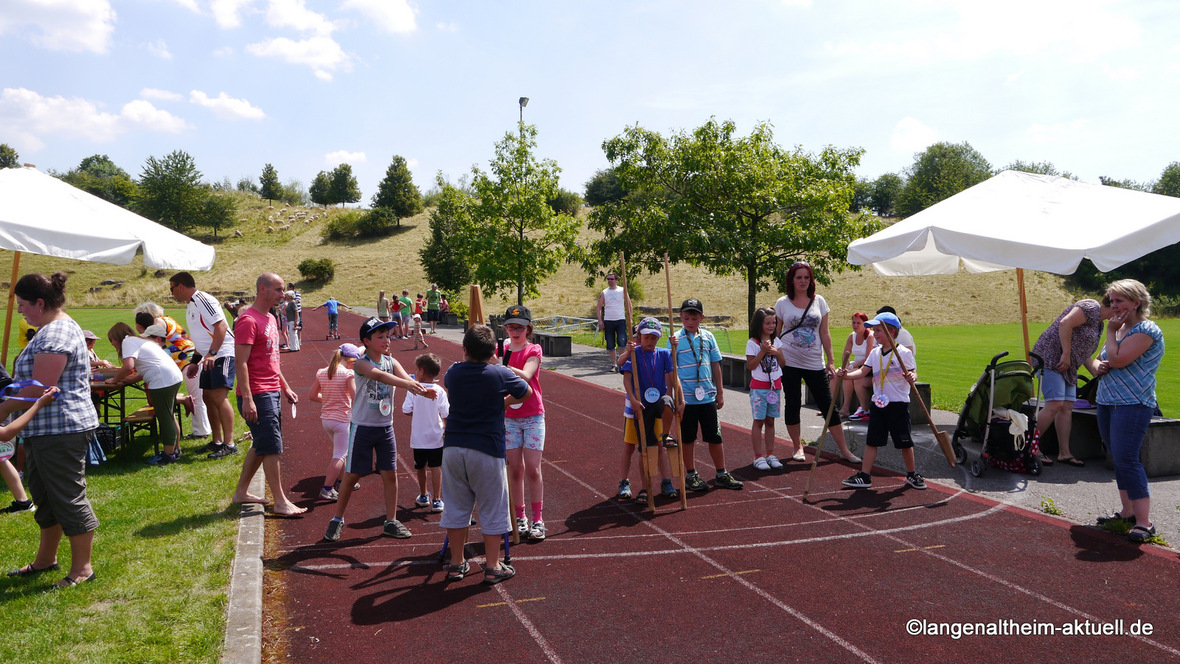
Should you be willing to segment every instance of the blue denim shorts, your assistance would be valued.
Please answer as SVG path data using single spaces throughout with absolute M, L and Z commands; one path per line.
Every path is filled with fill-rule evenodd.
M 1067 384 L 1063 375 L 1057 372 L 1046 369 L 1041 369 L 1041 390 L 1045 401 L 1066 401 L 1073 402 L 1076 398 L 1076 381 L 1074 385 Z
M 750 389 L 750 398 L 753 420 L 762 420 L 768 418 L 777 418 L 781 416 L 781 395 L 778 389 L 766 388 L 768 389 Z M 769 396 L 773 393 L 773 397 Z

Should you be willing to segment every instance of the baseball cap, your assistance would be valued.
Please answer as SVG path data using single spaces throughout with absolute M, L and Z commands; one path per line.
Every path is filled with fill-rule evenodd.
M 524 326 L 531 324 L 531 314 L 528 308 L 521 305 L 515 305 L 508 308 L 505 315 L 504 325 L 512 324 L 516 324 Z
M 85 339 L 90 340 L 96 340 L 98 339 L 97 335 L 93 332 L 89 330 L 83 330 L 82 332 Z
M 662 336 L 662 326 L 658 319 L 651 317 L 646 317 L 636 326 L 640 334 L 654 335 L 658 337 Z
M 680 308 L 681 312 L 688 311 L 694 311 L 703 314 L 703 306 L 700 300 L 695 298 L 691 298 L 684 300 Z
M 363 339 L 367 338 L 380 329 L 389 329 L 395 324 L 391 321 L 381 321 L 379 318 L 371 317 L 363 323 L 360 329 L 359 337 Z
M 349 343 L 344 343 L 339 348 L 340 353 L 344 357 L 355 359 L 359 359 L 363 354 L 362 350 L 356 345 Z
M 149 326 L 148 326 L 140 336 L 144 338 L 157 337 L 165 338 L 168 336 L 165 326 L 158 324 L 154 324 Z
M 864 323 L 865 327 L 870 327 L 883 324 L 887 324 L 897 328 L 901 328 L 901 323 L 899 319 L 895 314 L 887 312 L 883 312 L 875 315 L 874 318 Z

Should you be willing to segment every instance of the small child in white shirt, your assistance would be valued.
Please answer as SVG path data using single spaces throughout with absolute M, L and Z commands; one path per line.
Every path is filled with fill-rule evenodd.
M 441 491 L 441 472 L 443 437 L 446 419 L 449 414 L 449 403 L 446 392 L 434 383 L 441 372 L 441 362 L 439 357 L 432 353 L 424 353 L 415 358 L 416 373 L 414 377 L 423 387 L 434 387 L 438 397 L 434 400 L 408 393 L 402 407 L 403 413 L 412 417 L 410 442 L 420 490 L 414 504 L 420 507 L 430 507 L 432 512 L 442 512 L 444 507 Z M 429 470 L 432 493 L 426 491 L 427 470 Z

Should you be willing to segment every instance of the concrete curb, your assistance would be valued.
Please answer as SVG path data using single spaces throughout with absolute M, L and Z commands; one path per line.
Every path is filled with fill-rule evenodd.
M 230 584 L 226 621 L 226 630 L 221 663 L 226 664 L 261 664 L 261 634 L 263 567 L 263 550 L 265 530 L 265 507 L 260 504 L 242 505 Z M 264 495 L 265 487 L 263 475 L 260 468 L 251 482 L 249 489 L 254 495 Z

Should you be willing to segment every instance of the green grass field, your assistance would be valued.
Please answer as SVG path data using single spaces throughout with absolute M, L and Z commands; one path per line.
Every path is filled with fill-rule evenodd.
M 178 463 L 157 469 L 143 464 L 151 452 L 145 433 L 133 447 L 88 472 L 88 494 L 101 524 L 94 541 L 95 582 L 60 592 L 45 592 L 46 586 L 66 575 L 64 570 L 28 579 L 0 578 L 0 620 L 7 626 L 0 642 L 0 661 L 15 662 L 218 662 L 225 630 L 224 616 L 239 510 L 228 503 L 241 468 L 241 456 L 214 463 L 194 453 L 208 439 L 184 442 L 189 451 Z M 34 559 L 39 531 L 31 513 L 0 514 L 0 571 L 14 569 Z M 102 357 L 115 361 L 115 352 L 106 339 L 106 331 L 116 320 L 131 321 L 131 310 L 71 308 L 70 315 L 101 338 L 96 347 Z M 58 557 L 63 569 L 68 569 L 69 546 L 64 540 Z M 12 500 L 6 489 L 0 496 L 3 506 Z M 16 346 L 13 342 L 8 355 L 10 367 Z M 183 321 L 183 311 L 171 311 L 173 315 Z

